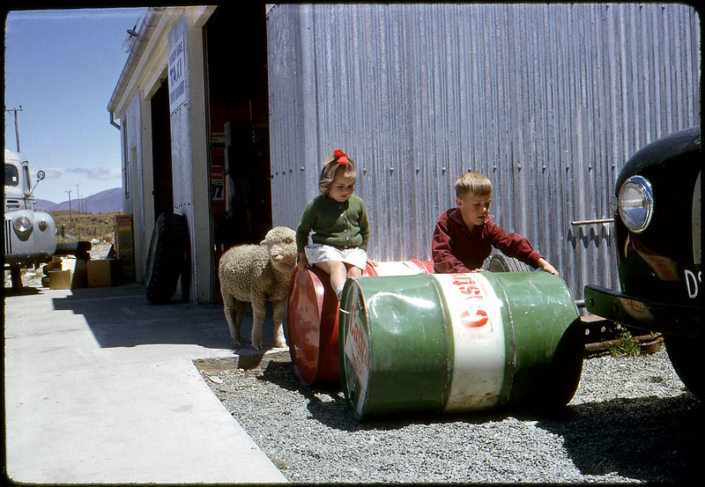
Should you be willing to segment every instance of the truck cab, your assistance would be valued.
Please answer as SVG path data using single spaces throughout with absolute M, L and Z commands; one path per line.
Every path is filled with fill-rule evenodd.
M 25 267 L 36 266 L 41 263 L 49 262 L 54 254 L 57 246 L 56 226 L 52 216 L 45 212 L 35 210 L 36 201 L 33 195 L 32 180 L 30 176 L 29 162 L 18 153 L 5 150 L 4 228 L 4 268 L 11 271 L 13 289 L 16 290 L 22 287 L 20 270 Z M 39 171 L 37 177 L 37 183 L 45 178 L 44 171 Z

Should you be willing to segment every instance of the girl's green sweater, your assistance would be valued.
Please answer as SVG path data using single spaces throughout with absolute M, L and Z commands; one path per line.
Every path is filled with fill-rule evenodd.
M 364 201 L 359 197 L 353 194 L 346 202 L 340 203 L 329 197 L 321 195 L 309 201 L 303 213 L 296 235 L 297 250 L 302 253 L 308 242 L 309 233 L 313 232 L 311 236 L 312 242 L 332 246 L 343 249 L 360 247 L 367 252 L 369 244 L 370 230 L 368 217 Z

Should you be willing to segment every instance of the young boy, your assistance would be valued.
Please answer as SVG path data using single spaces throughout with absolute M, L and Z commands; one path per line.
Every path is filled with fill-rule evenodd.
M 527 239 L 515 233 L 506 234 L 497 224 L 490 220 L 489 209 L 492 197 L 492 184 L 484 175 L 471 171 L 462 176 L 455 182 L 456 200 L 457 208 L 453 208 L 443 213 L 439 218 L 434 232 L 432 244 L 432 256 L 436 273 L 464 273 L 480 270 L 485 259 L 490 256 L 493 246 L 509 257 L 513 257 L 527 264 L 558 276 L 557 270 L 538 253 Z

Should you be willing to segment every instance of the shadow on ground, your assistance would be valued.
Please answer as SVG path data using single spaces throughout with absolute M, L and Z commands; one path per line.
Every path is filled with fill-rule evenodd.
M 83 316 L 100 346 L 104 348 L 121 347 L 130 347 L 152 344 L 192 344 L 208 348 L 223 349 L 233 349 L 234 353 L 253 353 L 249 340 L 252 324 L 251 311 L 248 312 L 243 322 L 241 331 L 244 337 L 242 347 L 234 348 L 221 304 L 198 304 L 174 301 L 168 304 L 153 305 L 146 298 L 143 286 L 135 284 L 114 287 L 75 289 L 69 295 L 52 299 L 55 310 L 66 310 Z M 264 325 L 263 340 L 265 348 L 272 348 L 274 344 L 272 329 L 271 310 L 270 308 Z
M 704 478 L 704 426 L 703 403 L 699 401 L 688 391 L 679 396 L 670 398 L 645 397 L 626 399 L 613 399 L 608 401 L 582 404 L 568 407 L 565 418 L 540 420 L 536 426 L 563 437 L 565 447 L 575 465 L 586 475 L 604 475 L 614 471 L 625 477 L 635 478 L 648 482 L 675 482 L 700 480 L 699 486 Z M 597 458 L 594 451 L 601 451 Z

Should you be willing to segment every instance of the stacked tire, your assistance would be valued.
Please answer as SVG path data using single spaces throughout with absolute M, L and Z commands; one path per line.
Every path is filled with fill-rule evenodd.
M 175 292 L 180 276 L 183 283 L 189 275 L 188 262 L 189 262 L 188 229 L 186 220 L 184 216 L 172 213 L 162 213 L 156 221 L 151 238 L 145 273 L 147 279 L 146 288 L 146 295 L 149 302 L 156 304 L 164 304 L 170 302 Z
M 487 268 L 488 272 L 528 272 L 536 270 L 515 258 L 509 257 L 501 253 L 497 253 L 492 256 Z

